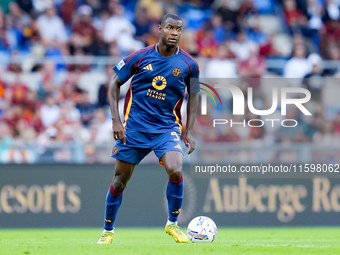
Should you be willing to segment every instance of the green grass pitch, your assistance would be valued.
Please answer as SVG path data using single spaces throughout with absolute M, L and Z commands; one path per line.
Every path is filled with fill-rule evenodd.
M 189 244 L 178 244 L 160 228 L 124 228 L 116 229 L 113 243 L 109 245 L 98 245 L 96 243 L 101 233 L 101 229 L 16 229 L 0 230 L 0 255 L 33 254 L 41 254 L 45 255 L 54 254 L 62 254 L 81 255 L 90 254 L 101 255 L 120 254 L 124 255 L 135 254 L 158 254 L 172 254 L 176 255 L 187 254 L 201 255 L 202 254 L 222 254 L 226 255 L 233 254 L 288 254 L 292 255 L 297 254 L 340 254 L 340 228 L 320 228 L 315 227 L 311 228 L 219 228 L 216 239 L 213 243 L 203 244 L 187 243 Z

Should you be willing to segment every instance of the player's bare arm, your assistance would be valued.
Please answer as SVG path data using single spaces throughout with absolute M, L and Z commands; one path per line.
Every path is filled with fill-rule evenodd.
M 109 99 L 111 112 L 112 120 L 113 136 L 115 140 L 121 140 L 124 144 L 126 143 L 126 139 L 125 130 L 121 122 L 119 115 L 118 107 L 118 103 L 120 95 L 120 87 L 123 83 L 124 82 L 120 81 L 116 74 L 114 74 L 110 82 L 109 87 Z
M 187 108 L 187 120 L 186 127 L 183 133 L 182 138 L 187 148 L 189 148 L 188 154 L 190 154 L 194 151 L 196 146 L 196 142 L 194 138 L 193 137 L 192 132 L 197 112 L 198 108 L 198 93 L 189 93 Z

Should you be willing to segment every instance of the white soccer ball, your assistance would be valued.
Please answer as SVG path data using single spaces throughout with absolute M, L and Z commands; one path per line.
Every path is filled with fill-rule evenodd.
M 217 227 L 213 220 L 208 217 L 204 216 L 199 216 L 191 220 L 191 221 L 188 225 L 187 232 L 189 239 L 193 242 L 213 242 L 216 236 L 217 232 Z

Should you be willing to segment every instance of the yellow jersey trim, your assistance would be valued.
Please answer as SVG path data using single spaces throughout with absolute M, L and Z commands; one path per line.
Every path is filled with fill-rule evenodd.
M 130 97 L 127 107 L 124 118 L 123 128 L 124 127 L 126 126 L 126 122 L 129 117 L 130 109 L 131 111 L 132 99 L 132 89 L 130 89 Z
M 180 131 L 182 132 L 182 124 L 181 126 L 179 122 L 180 120 L 178 116 L 177 117 L 176 111 L 175 111 L 178 104 L 181 100 L 182 99 L 179 99 L 176 104 L 173 110 L 174 116 L 175 114 L 176 119 L 175 124 L 176 122 L 179 126 Z

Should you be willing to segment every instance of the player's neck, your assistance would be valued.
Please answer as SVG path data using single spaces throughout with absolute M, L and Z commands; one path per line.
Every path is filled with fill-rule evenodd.
M 161 43 L 159 43 L 155 46 L 158 47 L 158 50 L 160 54 L 161 55 L 165 57 L 169 57 L 175 54 L 175 53 L 177 49 L 177 45 L 175 46 L 167 46 Z

